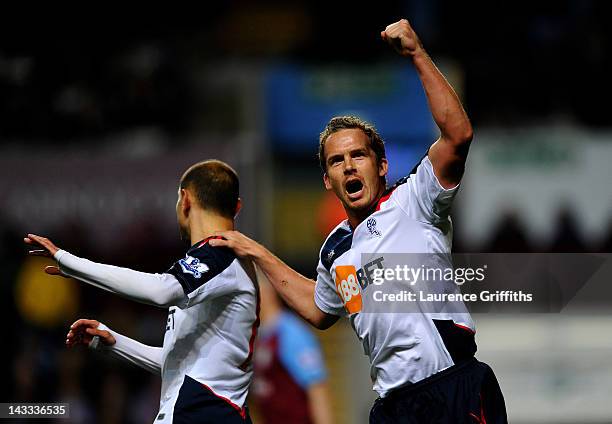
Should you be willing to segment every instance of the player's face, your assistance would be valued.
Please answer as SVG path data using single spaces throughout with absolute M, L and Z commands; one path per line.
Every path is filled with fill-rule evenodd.
M 370 142 L 366 134 L 361 129 L 344 129 L 330 135 L 326 141 L 324 151 L 326 163 L 326 173 L 323 178 L 327 190 L 333 190 L 342 203 L 349 214 L 353 213 L 358 214 L 369 210 L 379 198 L 385 188 L 381 177 L 385 176 L 387 172 L 387 162 L 384 158 L 378 164 L 375 153 L 370 146 Z
M 183 192 L 179 186 L 178 194 L 178 198 L 176 206 L 177 221 L 178 223 L 180 235 L 181 240 L 188 242 L 190 242 L 190 238 L 189 229 L 187 222 L 187 217 L 184 212 L 183 204 L 184 200 Z

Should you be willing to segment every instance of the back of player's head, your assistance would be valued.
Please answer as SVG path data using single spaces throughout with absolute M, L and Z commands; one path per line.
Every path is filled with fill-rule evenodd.
M 326 173 L 325 150 L 325 143 L 330 136 L 336 132 L 345 129 L 361 129 L 370 140 L 370 146 L 376 155 L 377 161 L 380 165 L 381 160 L 386 157 L 384 142 L 374 126 L 358 117 L 354 116 L 339 116 L 331 119 L 321 133 L 319 139 L 319 148 L 318 157 L 321 169 Z
M 192 165 L 183 175 L 180 181 L 180 189 L 188 189 L 194 193 L 199 204 L 203 208 L 215 212 L 221 216 L 233 219 L 237 211 L 237 207 L 239 196 L 239 180 L 236 171 L 226 163 L 219 160 L 207 160 Z

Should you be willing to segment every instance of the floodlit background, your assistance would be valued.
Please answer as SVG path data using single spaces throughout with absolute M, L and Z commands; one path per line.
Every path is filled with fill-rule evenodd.
M 26 258 L 21 239 L 28 231 L 45 235 L 67 250 L 94 260 L 161 273 L 183 254 L 174 215 L 178 179 L 187 166 L 206 157 L 223 159 L 239 170 L 244 207 L 238 226 L 304 274 L 314 278 L 318 252 L 325 235 L 344 215 L 336 200 L 324 191 L 316 157 L 318 134 L 331 116 L 353 112 L 373 122 L 386 140 L 392 180 L 408 172 L 437 136 L 418 78 L 410 65 L 379 39 L 381 29 L 404 16 L 409 19 L 433 58 L 461 96 L 476 130 L 463 185 L 454 209 L 456 252 L 612 252 L 612 123 L 610 116 L 612 53 L 611 5 L 607 1 L 473 2 L 414 0 L 359 3 L 352 2 L 234 1 L 206 3 L 204 12 L 185 12 L 183 19 L 137 16 L 93 21 L 93 17 L 50 20 L 42 24 L 4 13 L 0 41 L 0 305 L 3 326 L 0 401 L 67 401 L 75 423 L 151 423 L 157 411 L 160 382 L 145 372 L 82 350 L 66 350 L 63 344 L 68 325 L 80 317 L 97 318 L 114 329 L 150 344 L 162 345 L 166 311 L 131 303 L 81 283 L 45 276 L 41 258 Z M 491 364 L 498 375 L 512 423 L 612 423 L 612 313 L 594 306 L 572 314 L 477 315 L 479 358 Z M 346 319 L 319 335 L 327 361 L 337 423 L 365 423 L 373 399 L 367 361 Z M 610 266 L 599 270 L 611 280 Z

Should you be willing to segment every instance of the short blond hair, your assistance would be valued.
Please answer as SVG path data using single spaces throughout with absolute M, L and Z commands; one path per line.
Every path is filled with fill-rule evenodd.
M 339 116 L 331 119 L 320 134 L 319 141 L 319 148 L 318 157 L 320 166 L 323 172 L 326 173 L 326 164 L 324 151 L 325 147 L 325 143 L 329 137 L 334 133 L 344 129 L 361 129 L 370 141 L 370 145 L 376 156 L 378 163 L 386 157 L 384 142 L 373 125 L 355 116 Z

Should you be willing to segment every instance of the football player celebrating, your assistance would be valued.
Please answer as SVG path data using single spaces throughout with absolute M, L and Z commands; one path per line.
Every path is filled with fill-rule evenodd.
M 209 243 L 216 231 L 234 229 L 234 219 L 240 208 L 238 175 L 230 166 L 218 160 L 209 160 L 192 165 L 181 178 L 176 209 L 181 236 L 192 244 L 184 258 L 179 260 L 165 273 L 153 274 L 92 262 L 60 249 L 46 238 L 29 233 L 24 242 L 37 247 L 30 254 L 52 256 L 58 264 L 44 269 L 48 274 L 69 276 L 136 301 L 169 309 L 163 347 L 146 346 L 114 331 L 95 320 L 79 319 L 70 327 L 66 342 L 68 346 L 84 344 L 126 360 L 161 376 L 162 382 L 160 406 L 155 423 L 238 423 L 251 422 L 245 404 L 252 373 L 253 347 L 259 322 L 259 302 L 257 281 L 252 263 L 238 259 L 230 249 L 212 248 Z
M 389 254 L 413 254 L 427 263 L 417 265 L 451 268 L 452 225 L 449 216 L 450 207 L 458 189 L 472 137 L 472 126 L 455 92 L 431 60 L 408 21 L 401 20 L 388 26 L 380 35 L 401 55 L 412 61 L 422 83 L 434 119 L 441 133 L 417 166 L 391 188 L 386 187 L 387 162 L 384 144 L 374 127 L 358 118 L 348 116 L 333 118 L 320 135 L 319 157 L 326 189 L 332 190 L 342 203 L 348 217 L 330 233 L 321 249 L 316 282 L 306 278 L 289 267 L 261 245 L 235 231 L 220 232 L 224 239 L 213 240 L 210 244 L 232 248 L 239 256 L 252 259 L 262 270 L 286 303 L 314 326 L 325 330 L 343 316 L 348 317 L 370 360 L 374 389 L 380 396 L 370 412 L 370 423 L 507 423 L 503 396 L 491 368 L 475 359 L 475 325 L 463 302 L 419 305 L 415 311 L 407 313 L 394 312 L 392 306 L 376 305 L 373 299 L 372 269 L 383 269 Z M 459 292 L 454 281 L 435 281 L 427 286 L 430 291 Z

